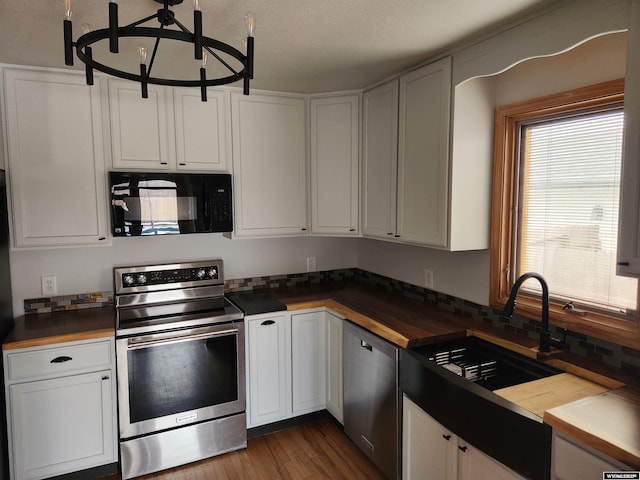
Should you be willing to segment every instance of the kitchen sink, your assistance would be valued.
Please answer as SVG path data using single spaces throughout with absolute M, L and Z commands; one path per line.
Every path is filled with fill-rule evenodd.
M 468 337 L 443 343 L 400 350 L 400 385 L 402 392 L 427 413 L 455 434 L 526 478 L 548 479 L 550 474 L 551 450 L 551 427 L 543 423 L 542 418 L 498 395 L 494 391 L 563 372 L 538 361 L 475 337 Z
M 435 364 L 461 377 L 471 381 L 491 391 L 516 385 L 560 373 L 560 370 L 476 337 L 467 337 L 447 343 L 415 348 L 413 352 L 418 355 L 422 355 Z

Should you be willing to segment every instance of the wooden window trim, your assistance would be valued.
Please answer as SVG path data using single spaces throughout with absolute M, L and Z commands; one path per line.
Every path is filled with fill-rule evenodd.
M 518 122 L 548 117 L 575 110 L 619 104 L 624 101 L 624 78 L 496 108 L 493 175 L 491 235 L 490 248 L 490 305 L 498 310 L 503 308 L 509 296 L 512 282 L 508 269 L 513 257 L 514 246 L 512 241 L 514 186 L 513 178 L 517 160 Z M 550 323 L 583 334 L 637 349 L 640 342 L 640 321 L 637 314 L 633 320 L 619 318 L 605 313 L 589 312 L 582 317 L 564 311 L 562 303 L 550 300 Z M 520 292 L 516 304 L 516 313 L 539 321 L 541 313 L 541 302 L 538 297 Z

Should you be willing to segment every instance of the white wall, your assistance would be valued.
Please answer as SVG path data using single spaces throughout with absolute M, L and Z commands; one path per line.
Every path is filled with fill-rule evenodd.
M 23 299 L 41 297 L 40 276 L 45 275 L 56 275 L 58 295 L 113 290 L 113 267 L 222 258 L 224 262 L 225 278 L 230 279 L 255 276 L 276 275 L 306 272 L 306 256 L 316 256 L 318 271 L 356 267 L 356 239 L 312 237 L 269 239 L 228 239 L 219 234 L 194 234 L 157 237 L 114 238 L 112 246 L 29 250 L 12 250 L 11 256 L 12 291 L 14 315 L 23 314 Z
M 489 254 L 487 250 L 479 251 L 449 252 L 416 246 L 396 244 L 377 240 L 362 239 L 358 247 L 358 267 L 365 270 L 412 284 L 425 287 L 425 269 L 433 270 L 434 290 L 480 304 L 488 304 Z

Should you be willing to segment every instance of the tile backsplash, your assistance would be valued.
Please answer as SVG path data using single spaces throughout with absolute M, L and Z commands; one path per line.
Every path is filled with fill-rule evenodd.
M 71 295 L 65 295 L 46 297 L 42 297 L 24 300 L 24 308 L 25 314 L 49 313 L 57 311 L 65 311 L 92 308 L 112 307 L 114 304 L 114 298 L 112 290 L 105 292 L 96 292 Z

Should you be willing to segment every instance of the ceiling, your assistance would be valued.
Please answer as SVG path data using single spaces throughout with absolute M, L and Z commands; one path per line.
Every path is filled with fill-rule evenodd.
M 200 0 L 203 16 L 203 33 L 242 50 L 245 36 L 244 16 L 249 10 L 256 16 L 255 52 L 255 75 L 252 88 L 304 93 L 315 93 L 363 88 L 418 63 L 547 8 L 554 0 L 214 0 Z M 62 26 L 65 0 L 0 0 L 0 63 L 43 66 L 64 68 Z M 107 0 L 72 0 L 74 40 L 81 34 L 83 23 L 94 29 L 107 27 Z M 158 57 L 154 67 L 155 76 L 194 78 L 189 72 L 197 72 L 198 66 L 190 55 L 168 45 Z M 152 0 L 119 1 L 119 24 L 123 26 L 154 13 L 160 6 Z M 123 42 L 118 55 L 112 55 L 110 62 L 121 68 L 137 67 L 136 45 Z M 193 24 L 192 1 L 187 0 L 173 8 L 177 18 L 190 29 Z M 75 68 L 82 68 L 82 63 L 76 59 Z

